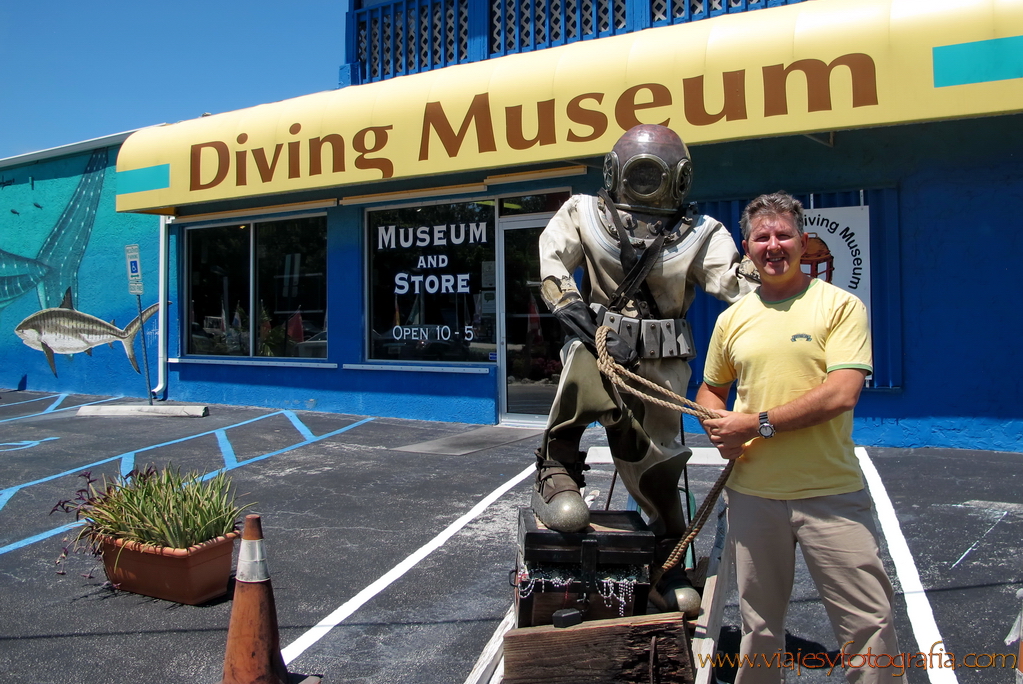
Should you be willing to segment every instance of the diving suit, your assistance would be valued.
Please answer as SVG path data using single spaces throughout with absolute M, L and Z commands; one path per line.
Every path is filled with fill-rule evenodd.
M 562 351 L 563 371 L 537 456 L 537 472 L 532 499 L 533 510 L 546 527 L 565 532 L 584 530 L 589 524 L 589 511 L 578 490 L 584 485 L 585 455 L 578 447 L 585 428 L 597 420 L 605 429 L 611 453 L 623 483 L 645 513 L 658 544 L 658 563 L 673 549 L 686 528 L 678 490 L 679 477 L 692 452 L 680 440 L 680 413 L 619 392 L 597 369 L 594 338 L 598 325 L 608 325 L 607 350 L 613 359 L 639 375 L 684 396 L 690 376 L 689 360 L 696 355 L 686 314 L 698 287 L 729 304 L 753 287 L 737 273 L 741 258 L 726 227 L 712 217 L 696 214 L 693 206 L 685 202 L 692 184 L 693 171 L 689 151 L 677 134 L 662 125 L 640 125 L 624 133 L 604 159 L 604 188 L 598 195 L 572 195 L 546 226 L 539 239 L 542 299 L 570 335 Z M 580 266 L 584 272 L 580 288 L 572 275 Z M 663 595 L 671 606 L 670 586 Z

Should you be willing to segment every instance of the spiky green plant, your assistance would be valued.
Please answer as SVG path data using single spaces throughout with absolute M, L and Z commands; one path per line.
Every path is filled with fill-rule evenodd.
M 51 513 L 59 510 L 75 514 L 75 519 L 85 523 L 75 539 L 75 547 L 86 545 L 92 553 L 98 551 L 102 537 L 110 537 L 152 545 L 179 548 L 187 548 L 233 531 L 241 513 L 254 504 L 239 506 L 229 478 L 223 471 L 211 477 L 194 471 L 182 476 L 180 469 L 171 466 L 158 470 L 151 465 L 142 470 L 134 470 L 125 476 L 112 481 L 94 479 L 87 471 L 80 476 L 86 479 L 86 485 L 77 491 L 73 499 L 58 502 Z

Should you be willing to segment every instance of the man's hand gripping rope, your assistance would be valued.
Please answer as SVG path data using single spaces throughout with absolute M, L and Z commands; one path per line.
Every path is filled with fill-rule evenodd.
M 703 419 L 721 417 L 717 413 L 646 379 L 628 370 L 613 360 L 607 350 L 607 335 L 612 329 L 606 326 L 600 326 L 597 330 L 595 337 L 597 352 L 597 365 L 602 374 L 621 390 L 639 397 L 645 401 Z M 661 575 L 677 565 L 697 535 L 709 516 L 710 512 L 727 481 L 734 465 L 735 460 L 728 460 L 722 472 L 694 517 L 686 533 L 661 567 L 652 571 L 651 585 L 654 585 Z M 628 384 L 627 380 L 640 385 L 667 398 L 667 400 L 656 397 Z

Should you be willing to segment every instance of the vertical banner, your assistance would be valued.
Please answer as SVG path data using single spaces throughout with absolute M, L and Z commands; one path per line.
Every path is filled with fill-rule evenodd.
M 809 236 L 808 248 L 801 262 L 803 270 L 810 275 L 827 281 L 855 295 L 863 301 L 869 316 L 871 307 L 870 292 L 870 231 L 868 205 L 824 209 L 807 209 L 804 213 L 804 230 Z

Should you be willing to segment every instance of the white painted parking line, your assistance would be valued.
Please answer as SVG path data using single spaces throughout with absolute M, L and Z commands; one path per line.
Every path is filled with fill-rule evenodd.
M 503 679 L 503 643 L 504 635 L 514 627 L 516 618 L 514 605 L 509 608 L 501 622 L 482 652 L 464 684 L 499 684 Z
M 879 521 L 905 597 L 907 610 L 919 652 L 937 655 L 940 662 L 945 662 L 945 652 L 942 638 L 936 624 L 931 606 L 921 582 L 915 562 L 902 531 L 891 501 L 876 468 L 863 447 L 857 447 L 855 451 L 872 497 Z M 932 684 L 959 684 L 953 669 L 944 667 L 928 667 L 926 671 Z M 902 646 L 903 651 L 909 650 Z
M 950 569 L 954 569 L 972 550 L 976 548 L 985 537 L 1008 515 L 1008 511 L 1004 511 L 1000 517 L 957 559 L 950 567 Z
M 514 477 L 503 484 L 479 502 L 470 510 L 451 524 L 429 542 L 415 551 L 400 563 L 332 612 L 281 651 L 285 664 L 289 664 L 362 606 L 398 579 L 433 552 L 442 546 L 461 529 L 481 514 L 504 494 L 536 471 L 536 466 L 531 464 Z
M 723 468 L 727 461 L 721 457 L 716 447 L 690 447 L 692 454 L 686 465 L 696 465 L 713 466 Z M 588 448 L 586 462 L 590 464 L 613 464 L 610 447 L 604 446 L 596 446 Z

